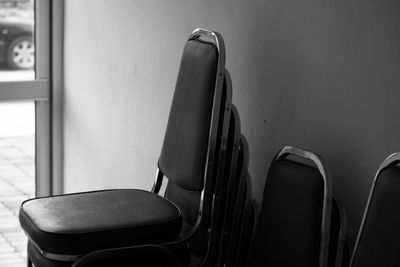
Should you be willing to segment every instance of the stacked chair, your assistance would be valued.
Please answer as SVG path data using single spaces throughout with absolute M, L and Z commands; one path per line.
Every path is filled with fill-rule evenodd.
M 229 187 L 229 182 L 236 178 L 236 167 L 239 148 L 240 128 L 238 120 L 238 112 L 232 104 L 231 114 L 229 122 L 229 133 L 227 141 L 227 153 L 228 157 L 225 158 L 224 166 L 221 166 L 220 170 L 224 172 L 221 179 L 216 182 L 215 187 L 215 194 L 213 206 L 213 209 L 221 211 L 217 213 L 215 211 L 211 220 L 210 235 L 209 243 L 207 247 L 205 258 L 201 265 L 204 266 L 210 266 L 215 265 L 218 256 L 216 252 L 219 245 L 218 241 L 221 237 L 221 231 L 223 216 L 223 209 L 225 208 L 226 196 L 226 192 Z
M 188 266 L 210 266 L 219 263 L 220 238 L 226 222 L 224 219 L 228 196 L 230 205 L 236 198 L 233 191 L 248 191 L 251 186 L 242 184 L 248 182 L 247 170 L 248 152 L 244 137 L 240 135 L 239 117 L 231 102 L 232 93 L 230 77 L 225 67 L 225 50 L 222 38 L 218 33 L 203 29 L 197 29 L 190 36 L 184 48 L 174 95 L 157 170 L 156 180 L 151 192 L 137 189 L 118 189 L 87 192 L 32 199 L 22 203 L 19 216 L 20 223 L 28 238 L 28 266 Z M 249 212 L 250 201 L 243 196 L 245 212 Z M 231 189 L 232 179 L 240 179 L 233 184 L 241 184 L 235 189 Z M 160 191 L 164 184 L 166 188 L 163 196 Z
M 251 188 L 250 177 L 248 173 L 249 152 L 246 138 L 240 132 L 240 120 L 238 112 L 234 105 L 232 105 L 231 112 L 231 119 L 229 125 L 230 129 L 230 133 L 227 144 L 229 158 L 225 161 L 226 166 L 224 169 L 227 175 L 223 175 L 224 179 L 217 181 L 215 194 L 214 209 L 220 211 L 213 213 L 210 230 L 210 236 L 207 253 L 205 259 L 201 265 L 204 266 L 227 266 L 232 264 L 233 260 L 239 261 L 239 254 L 234 254 L 239 251 L 239 243 L 241 238 L 243 244 L 251 237 L 251 233 L 248 235 L 243 233 L 243 236 L 237 235 L 240 231 L 241 227 L 245 227 L 248 225 L 253 225 L 253 206 L 251 198 Z
M 394 153 L 384 160 L 376 173 L 367 204 L 351 260 L 350 266 L 353 267 L 386 266 L 384 267 L 400 266 L 400 233 L 399 229 L 400 221 L 400 169 L 399 165 L 400 161 L 400 153 Z
M 287 146 L 280 150 L 272 161 L 267 176 L 260 213 L 250 249 L 245 246 L 244 250 L 250 250 L 246 260 L 248 266 L 321 266 L 341 266 L 345 231 L 345 219 L 344 212 L 337 200 L 332 197 L 330 175 L 320 156 L 310 151 Z

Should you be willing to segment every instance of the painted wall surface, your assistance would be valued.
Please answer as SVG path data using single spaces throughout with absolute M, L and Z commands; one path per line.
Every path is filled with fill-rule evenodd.
M 400 150 L 399 98 L 400 92 L 400 3 L 394 0 L 373 1 L 357 0 L 317 0 L 285 1 L 277 0 L 225 1 L 176 0 L 166 1 L 146 0 L 140 1 L 70 0 L 66 2 L 65 63 L 65 185 L 66 192 L 115 187 L 134 187 L 150 189 L 160 151 L 182 50 L 185 40 L 192 30 L 199 26 L 219 31 L 224 37 L 227 53 L 226 67 L 230 70 L 233 83 L 233 100 L 241 115 L 243 133 L 247 136 L 250 148 L 250 168 L 256 201 L 260 201 L 269 162 L 278 149 L 285 145 L 292 145 L 314 150 L 323 156 L 331 170 L 334 191 L 346 208 L 351 229 L 354 234 L 360 222 L 374 174 L 380 163 L 390 153 Z

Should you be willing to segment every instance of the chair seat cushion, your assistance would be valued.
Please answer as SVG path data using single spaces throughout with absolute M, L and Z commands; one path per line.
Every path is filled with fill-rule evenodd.
M 66 255 L 80 255 L 99 249 L 137 245 L 147 243 L 159 243 L 169 241 L 179 235 L 182 223 L 181 213 L 175 204 L 153 193 L 141 190 L 128 189 L 97 191 L 31 199 L 22 203 L 19 215 L 20 224 L 32 242 L 43 252 Z

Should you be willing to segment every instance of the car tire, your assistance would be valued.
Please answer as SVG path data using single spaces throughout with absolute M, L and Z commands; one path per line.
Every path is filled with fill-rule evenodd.
M 35 57 L 34 44 L 30 36 L 19 36 L 13 40 L 8 47 L 7 52 L 7 63 L 10 68 L 23 70 L 26 69 L 31 69 L 34 67 L 35 61 L 34 63 Z

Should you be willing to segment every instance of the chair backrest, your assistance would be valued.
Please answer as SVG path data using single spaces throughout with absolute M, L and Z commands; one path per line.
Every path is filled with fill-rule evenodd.
M 328 267 L 336 267 L 347 266 L 342 264 L 344 264 L 343 252 L 344 254 L 344 247 L 346 239 L 346 233 L 347 229 L 346 220 L 346 216 L 345 211 L 339 200 L 334 196 L 332 198 L 331 221 L 330 229 L 329 246 Z
M 400 266 L 400 259 L 399 255 L 400 247 L 400 233 L 399 229 L 400 221 L 400 168 L 397 163 L 400 163 L 400 153 L 394 153 L 384 160 L 377 172 L 372 186 L 354 250 L 351 260 L 350 266 L 383 266 L 387 267 L 394 266 Z
M 181 232 L 182 236 L 190 235 L 203 222 L 202 218 L 208 216 L 212 196 L 209 192 L 212 187 L 212 183 L 217 172 L 218 162 L 221 147 L 226 147 L 221 143 L 227 140 L 220 135 L 227 132 L 222 129 L 225 116 L 228 116 L 225 108 L 230 100 L 227 97 L 229 88 L 223 86 L 225 74 L 225 55 L 222 37 L 217 33 L 202 29 L 197 29 L 191 35 L 185 46 L 182 57 L 174 95 L 160 157 L 158 163 L 159 172 L 157 176 L 153 192 L 157 193 L 164 176 L 169 180 L 164 194 L 166 198 L 174 202 L 181 210 L 183 218 L 183 228 Z
M 250 178 L 248 174 L 248 169 L 249 155 L 247 142 L 243 134 L 240 139 L 238 155 L 236 164 L 232 167 L 232 177 L 229 182 L 224 218 L 222 228 L 222 232 L 219 256 L 219 265 L 231 266 L 234 262 L 235 257 L 239 244 L 240 235 L 243 223 L 248 198 L 251 198 L 251 187 Z
M 330 217 L 331 209 L 330 205 L 332 196 L 330 178 L 321 158 L 312 152 L 291 147 L 284 147 L 277 155 L 272 162 L 268 172 L 257 229 L 249 258 L 250 266 L 256 266 L 260 264 L 264 266 L 326 266 L 328 253 Z

